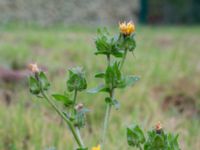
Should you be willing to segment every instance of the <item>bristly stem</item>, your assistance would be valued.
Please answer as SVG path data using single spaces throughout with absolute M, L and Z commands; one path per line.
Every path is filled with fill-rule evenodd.
M 82 146 L 84 146 L 84 144 L 81 136 L 79 127 L 77 126 L 75 126 L 76 132 Z M 73 104 L 74 102 L 73 107 L 75 107 L 77 99 L 78 91 L 76 88 L 74 91 Z
M 52 101 L 44 91 L 40 92 L 42 93 L 42 95 L 48 102 L 56 111 L 61 117 L 68 125 L 77 143 L 80 148 L 84 148 L 84 146 L 81 141 L 78 135 L 77 134 L 77 133 L 73 125 L 69 119 L 63 114 L 65 113 L 62 113 L 59 109 Z
M 106 112 L 105 116 L 103 130 L 102 139 L 101 143 L 102 142 L 101 146 L 102 150 L 104 150 L 105 145 L 106 143 L 106 139 L 108 127 L 110 117 L 112 106 L 113 105 L 109 103 L 105 104 L 107 105 L 106 108 Z M 120 70 L 121 70 L 125 61 L 127 53 L 127 50 L 125 50 L 125 52 L 123 56 L 122 60 L 120 64 Z M 114 88 L 112 88 L 110 92 L 110 98 L 113 99 L 114 97 Z M 110 55 L 107 55 L 107 59 L 108 65 L 109 66 L 111 62 L 110 57 Z
M 102 145 L 102 150 L 103 150 L 106 143 L 106 139 L 108 126 L 111 112 L 112 104 L 108 103 L 107 102 L 106 111 L 104 122 L 103 134 L 102 139 L 102 144 L 101 147 Z M 115 89 L 111 90 L 110 95 L 111 98 L 113 98 L 114 94 L 114 90 Z
M 109 53 L 107 56 L 107 61 L 109 67 L 111 63 L 110 57 Z
M 78 138 L 79 137 L 81 145 L 84 147 L 84 143 L 81 136 L 80 131 L 81 130 L 77 127 L 75 127 Z
M 121 70 L 125 61 L 127 54 L 128 50 L 126 48 L 125 51 L 120 65 L 120 70 Z
M 75 88 L 74 93 L 73 101 L 75 107 L 76 104 L 77 94 L 78 92 Z

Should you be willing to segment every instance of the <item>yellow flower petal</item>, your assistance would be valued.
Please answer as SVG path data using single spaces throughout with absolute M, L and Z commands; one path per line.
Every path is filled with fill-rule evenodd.
M 100 145 L 96 146 L 98 147 L 93 147 L 92 150 L 101 150 Z
M 127 23 L 126 22 L 120 23 L 119 24 L 119 28 L 121 33 L 125 35 L 129 35 L 135 31 L 135 27 L 133 23 L 131 21 Z

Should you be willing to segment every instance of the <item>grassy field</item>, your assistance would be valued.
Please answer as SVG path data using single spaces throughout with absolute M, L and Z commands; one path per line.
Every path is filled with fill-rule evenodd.
M 124 73 L 140 75 L 141 79 L 134 87 L 124 90 L 116 92 L 116 96 L 121 102 L 120 110 L 112 110 L 112 115 L 109 133 L 109 137 L 108 150 L 131 150 L 126 141 L 126 127 L 132 123 L 137 123 L 143 126 L 145 130 L 151 128 L 160 120 L 167 131 L 179 133 L 181 146 L 182 150 L 199 150 L 200 146 L 200 88 L 200 27 L 138 27 L 136 37 L 137 45 L 135 56 L 129 55 L 124 67 Z M 47 69 L 47 74 L 52 83 L 51 90 L 62 91 L 66 88 L 64 80 L 67 78 L 66 69 L 75 66 L 83 66 L 87 73 L 88 87 L 91 88 L 98 84 L 99 80 L 93 77 L 95 73 L 103 70 L 105 66 L 106 62 L 105 58 L 94 56 L 95 47 L 94 40 L 96 33 L 96 29 L 69 27 L 67 28 L 51 28 L 47 29 L 35 28 L 6 28 L 0 30 L 0 66 L 11 68 L 24 68 L 29 62 L 35 62 Z M 44 150 L 48 148 L 54 147 L 58 150 L 72 150 L 75 143 L 72 139 L 71 133 L 68 131 L 66 126 L 46 102 L 38 99 L 29 94 L 27 84 L 23 82 L 11 83 L 4 83 L 3 80 L 0 84 L 0 150 Z M 104 94 L 92 95 L 83 92 L 77 96 L 91 111 L 88 116 L 88 122 L 86 127 L 82 131 L 86 143 L 91 147 L 99 143 L 100 131 L 105 111 Z M 6 92 L 10 94 L 11 104 L 6 104 L 4 95 L 1 94 Z M 118 29 L 112 29 L 113 33 Z

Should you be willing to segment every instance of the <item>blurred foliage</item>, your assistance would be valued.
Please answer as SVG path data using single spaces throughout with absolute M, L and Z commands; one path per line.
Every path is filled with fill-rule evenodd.
M 104 0 L 92 0 L 94 1 L 88 0 L 0 0 L 0 24 L 7 24 L 11 22 L 22 22 L 26 24 L 37 24 L 43 26 L 49 26 L 59 24 L 74 24 L 72 23 L 81 24 L 89 24 L 110 23 L 115 23 L 122 19 L 132 19 L 136 20 L 136 12 L 138 9 L 138 0 L 126 0 L 126 3 L 120 0 L 108 0 L 110 1 Z
M 193 96 L 198 105 L 197 106 L 200 110 L 200 99 L 199 88 L 200 82 L 199 78 L 200 72 L 200 65 L 199 58 L 200 54 L 198 41 L 199 41 L 200 27 L 138 27 L 136 36 L 137 42 L 137 50 L 133 59 L 133 54 L 128 55 L 126 64 L 123 69 L 129 74 L 135 73 L 141 76 L 140 84 L 133 88 L 129 88 L 125 91 L 119 91 L 118 97 L 123 100 L 120 104 L 120 113 L 113 113 L 111 130 L 115 135 L 109 134 L 109 138 L 112 142 L 108 146 L 110 150 L 116 150 L 115 145 L 121 143 L 117 149 L 133 150 L 133 148 L 127 146 L 125 130 L 126 125 L 121 120 L 125 121 L 128 125 L 133 122 L 139 122 L 144 129 L 148 128 L 158 121 L 166 122 L 165 126 L 167 131 L 179 133 L 179 139 L 182 150 L 198 150 L 200 146 L 200 128 L 199 116 L 194 116 L 188 117 L 179 113 L 171 106 L 166 112 L 161 108 L 161 103 L 166 95 L 171 94 L 170 91 L 177 93 L 183 91 L 185 95 Z M 60 27 L 45 29 L 31 28 L 27 29 L 23 28 L 18 29 L 10 28 L 1 32 L 0 53 L 0 57 L 1 65 L 10 65 L 17 56 L 19 62 L 26 65 L 27 63 L 36 61 L 39 64 L 43 64 L 48 70 L 48 76 L 53 85 L 51 88 L 57 91 L 63 91 L 67 84 L 62 80 L 66 75 L 66 68 L 70 68 L 77 64 L 83 64 L 87 72 L 87 79 L 93 81 L 88 84 L 88 88 L 92 88 L 101 81 L 93 80 L 93 76 L 98 70 L 102 70 L 105 66 L 103 57 L 95 57 L 92 52 L 95 52 L 94 38 L 96 34 L 96 30 L 81 27 L 77 28 L 61 28 Z M 0 94 L 0 149 L 5 150 L 39 150 L 54 147 L 59 150 L 66 149 L 72 150 L 74 142 L 71 138 L 70 132 L 67 131 L 65 126 L 46 103 L 46 107 L 41 106 L 41 102 L 27 94 L 29 90 L 20 83 L 15 92 L 11 96 L 11 103 L 8 107 L 4 102 L 4 98 Z M 98 96 L 90 96 L 81 92 L 79 98 L 84 99 L 84 103 L 89 103 L 88 108 L 95 108 L 95 111 L 91 109 L 93 115 L 88 116 L 89 121 L 85 124 L 88 130 L 84 131 L 83 135 L 88 138 L 88 142 L 90 146 L 95 145 L 99 135 L 98 130 L 101 119 L 102 121 L 104 105 L 102 101 L 105 96 L 103 93 Z M 1 90 L 6 90 L 4 86 L 0 86 Z M 196 90 L 198 95 L 192 95 Z M 49 123 L 44 124 L 45 120 Z
M 168 23 L 166 24 L 173 23 L 200 23 L 200 1 L 198 0 L 161 0 L 163 1 L 157 0 L 152 0 L 148 2 L 148 9 L 147 18 L 149 23 L 163 23 L 161 24 Z

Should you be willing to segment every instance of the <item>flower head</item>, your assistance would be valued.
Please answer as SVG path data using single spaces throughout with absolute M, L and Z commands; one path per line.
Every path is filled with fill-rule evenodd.
M 157 132 L 158 131 L 162 129 L 162 126 L 160 121 L 156 124 L 155 128 Z
M 38 73 L 39 71 L 39 69 L 36 63 L 31 64 L 29 65 L 29 69 L 34 73 Z
M 130 20 L 128 23 L 124 22 L 123 23 L 119 23 L 119 28 L 121 33 L 125 35 L 129 35 L 135 31 L 135 26 Z
M 101 150 L 101 148 L 99 144 L 97 147 L 93 147 L 92 150 Z
M 78 112 L 79 111 L 85 106 L 81 103 L 80 103 L 76 105 L 75 108 Z

